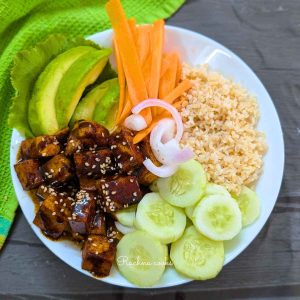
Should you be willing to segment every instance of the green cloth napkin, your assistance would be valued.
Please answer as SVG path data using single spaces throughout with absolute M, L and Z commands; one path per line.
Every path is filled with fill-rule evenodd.
M 61 33 L 72 36 L 85 35 L 89 35 L 109 28 L 110 24 L 104 8 L 106 1 L 100 0 L 16 0 L 12 1 L 0 0 L 0 14 L 1 18 L 0 27 L 0 110 L 0 168 L 1 172 L 0 183 L 0 250 L 3 244 L 13 220 L 17 206 L 17 202 L 11 180 L 9 162 L 11 130 L 7 124 L 7 120 L 10 104 L 10 100 L 14 92 L 10 82 L 10 70 L 14 56 L 19 51 L 27 48 L 46 38 L 51 33 Z M 184 2 L 184 0 L 123 0 L 122 3 L 128 17 L 134 16 L 138 23 L 150 23 L 157 19 L 167 18 L 177 10 Z

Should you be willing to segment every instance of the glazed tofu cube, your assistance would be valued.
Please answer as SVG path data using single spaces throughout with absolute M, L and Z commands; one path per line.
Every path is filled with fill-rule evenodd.
M 97 276 L 102 277 L 108 276 L 110 272 L 112 264 L 114 260 L 116 252 L 116 245 L 109 242 L 107 237 L 100 235 L 89 235 L 84 244 L 82 252 L 82 256 L 83 260 L 82 263 L 82 268 L 88 271 Z
M 76 194 L 75 201 L 75 205 L 73 205 L 72 214 L 71 220 L 69 220 L 70 227 L 73 233 L 84 234 L 82 235 L 87 234 L 92 217 L 95 215 L 96 199 L 95 195 L 93 193 L 82 190 L 81 190 Z
M 117 166 L 119 168 L 121 173 L 132 174 L 133 170 L 137 168 L 142 165 L 143 161 L 143 156 L 140 149 L 139 145 L 133 144 L 133 135 L 131 131 L 125 128 L 121 128 L 112 135 L 110 141 L 110 146 L 113 153 L 116 158 Z
M 69 229 L 68 225 L 68 221 L 71 217 L 71 213 L 72 203 L 74 203 L 73 199 L 69 197 L 64 197 L 59 195 L 53 196 L 55 195 L 50 195 L 42 202 L 40 207 L 33 222 L 37 226 L 44 232 L 44 234 L 53 238 L 56 239 L 62 235 L 64 231 L 68 231 Z
M 43 184 L 39 186 L 36 192 L 36 196 L 41 200 L 43 200 L 47 198 L 47 197 L 51 195 L 56 196 L 58 192 L 57 190 L 50 186 L 48 186 Z
M 38 160 L 32 159 L 27 159 L 29 160 L 22 161 L 14 165 L 14 167 L 20 182 L 24 190 L 30 190 L 36 188 L 44 182 L 44 179 L 40 170 L 40 166 Z
M 79 121 L 75 123 L 75 124 L 68 139 L 66 150 L 66 155 L 70 155 L 76 152 L 80 152 L 82 150 L 95 150 L 99 148 L 108 146 L 109 131 L 104 127 L 94 122 L 90 121 Z
M 152 184 L 158 177 L 149 171 L 145 166 L 141 166 L 137 171 L 136 174 L 139 184 L 146 186 L 148 186 Z
M 114 219 L 109 215 L 107 218 L 107 228 L 106 235 L 108 238 L 110 242 L 114 242 L 116 244 L 120 241 L 123 236 L 123 234 L 116 228 Z
M 91 220 L 89 227 L 89 234 L 102 235 L 106 236 L 106 217 L 104 213 L 100 211 L 96 213 Z
M 136 176 L 116 176 L 114 177 L 101 180 L 98 181 L 98 187 L 99 191 L 102 196 L 101 207 L 105 212 L 113 212 L 127 207 L 131 205 L 136 204 L 140 201 L 143 195 L 141 191 Z
M 102 149 L 95 151 L 90 151 L 79 153 L 74 153 L 74 159 L 76 171 L 78 177 L 84 176 L 90 178 L 98 178 L 109 175 L 114 174 L 116 170 L 115 165 L 115 161 L 111 150 L 107 149 Z
M 67 182 L 72 176 L 72 165 L 70 160 L 63 154 L 60 154 L 55 156 L 45 163 L 42 167 L 45 177 L 47 181 L 53 184 L 61 184 Z
M 97 179 L 90 178 L 86 177 L 79 177 L 79 179 L 80 189 L 88 191 L 97 191 Z
M 40 136 L 30 139 L 26 140 L 21 143 L 21 154 L 23 158 L 42 158 L 51 157 L 56 155 L 60 152 L 61 148 L 60 144 L 56 137 L 52 136 L 44 135 L 45 136 Z
M 62 146 L 65 146 L 67 142 L 68 137 L 70 132 L 70 130 L 68 127 L 60 130 L 54 135 L 58 141 Z

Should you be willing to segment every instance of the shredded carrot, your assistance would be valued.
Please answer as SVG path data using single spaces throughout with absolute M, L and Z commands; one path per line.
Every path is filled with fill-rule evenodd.
M 135 18 L 130 18 L 129 20 L 128 18 L 128 23 L 132 34 L 135 42 L 136 40 L 137 42 L 137 30 Z
M 114 44 L 116 58 L 118 74 L 119 88 L 120 92 L 119 93 L 119 104 L 118 108 L 117 117 L 116 116 L 117 121 L 117 123 L 121 115 L 123 109 L 125 98 L 125 77 L 123 67 L 121 60 L 120 53 L 116 42 L 114 38 L 113 40 L 113 44 Z
M 191 88 L 192 86 L 191 82 L 187 79 L 186 79 L 182 81 L 176 86 L 176 88 L 171 91 L 164 99 L 167 102 L 171 104 L 179 97 L 185 92 Z
M 179 83 L 181 79 L 182 67 L 182 63 L 180 59 L 180 57 L 181 56 L 177 55 L 177 66 L 176 77 L 176 81 L 175 85 L 176 87 Z
M 128 90 L 126 88 L 125 93 L 125 104 L 122 112 L 118 120 L 117 121 L 117 125 L 121 124 L 126 118 L 130 113 L 132 108 L 133 107 L 132 102 L 130 98 Z
M 151 71 L 150 84 L 149 97 L 152 98 L 157 98 L 158 94 L 159 86 L 160 74 L 162 58 L 163 49 L 164 35 L 164 22 L 163 20 L 159 20 L 155 22 L 151 32 L 152 53 L 151 62 Z
M 159 87 L 159 99 L 164 99 L 175 87 L 176 82 L 177 62 L 177 54 L 173 53 L 168 53 L 164 55 L 162 63 L 162 69 L 165 69 L 163 74 L 161 75 Z
M 143 25 L 137 27 L 137 49 L 142 66 L 144 66 L 144 65 L 149 54 L 150 48 L 150 31 L 152 26 L 150 25 Z
M 126 18 L 125 13 L 121 5 L 120 0 L 109 0 L 105 6 L 113 27 L 115 33 L 116 43 L 117 41 L 121 57 L 125 75 L 129 93 L 134 105 L 138 104 L 140 101 L 148 98 L 148 95 L 139 60 L 132 33 L 131 32 L 130 27 Z

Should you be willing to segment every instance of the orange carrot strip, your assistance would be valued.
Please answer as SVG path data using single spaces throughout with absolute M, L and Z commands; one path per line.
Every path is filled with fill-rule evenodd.
M 134 39 L 134 41 L 137 41 L 137 31 L 136 22 L 135 18 L 130 18 L 129 20 L 128 18 L 128 23 Z
M 154 23 L 154 25 L 151 34 L 152 39 L 151 40 L 152 46 L 151 71 L 150 84 L 149 97 L 152 98 L 157 98 L 158 94 L 159 86 L 160 74 L 162 58 L 163 49 L 164 35 L 164 20 L 159 20 Z
M 130 113 L 132 108 L 132 102 L 130 98 L 128 90 L 126 88 L 125 93 L 125 105 L 121 114 L 117 122 L 117 125 L 121 124 L 126 118 Z
M 176 77 L 176 81 L 175 85 L 177 86 L 180 81 L 181 77 L 182 69 L 182 63 L 180 59 L 180 57 L 181 56 L 177 55 L 177 68 Z
M 114 45 L 116 58 L 118 74 L 119 88 L 120 91 L 119 96 L 119 104 L 118 109 L 117 116 L 116 118 L 118 123 L 118 121 L 121 115 L 123 109 L 125 98 L 125 76 L 122 64 L 119 50 L 116 43 L 115 39 L 113 39 L 113 43 Z
M 140 61 L 142 65 L 143 66 L 144 66 L 150 50 L 150 31 L 152 26 L 150 25 L 143 25 L 137 27 L 137 41 L 136 43 Z
M 165 54 L 163 58 L 162 65 L 162 69 L 164 68 L 166 69 L 164 73 L 161 77 L 160 79 L 159 92 L 158 97 L 159 95 L 159 99 L 164 99 L 175 87 L 176 82 L 177 64 L 177 58 L 176 60 L 177 55 L 175 53 L 171 53 L 169 54 Z
M 121 5 L 120 0 L 110 0 L 106 3 L 105 7 L 111 21 L 120 53 L 121 57 L 129 93 L 134 105 L 138 104 L 140 101 L 148 98 L 148 94 L 143 76 L 142 71 L 134 41 L 125 13 Z
M 185 92 L 191 88 L 192 86 L 190 80 L 186 79 L 182 81 L 176 86 L 176 88 L 171 91 L 164 99 L 167 102 L 171 104 L 179 97 Z

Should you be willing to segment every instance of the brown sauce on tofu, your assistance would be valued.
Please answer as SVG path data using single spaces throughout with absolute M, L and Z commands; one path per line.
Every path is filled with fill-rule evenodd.
M 115 211 L 137 204 L 142 198 L 147 188 L 155 178 L 145 171 L 142 163 L 144 158 L 149 156 L 149 145 L 133 145 L 133 133 L 124 128 L 120 128 L 111 134 L 102 126 L 92 121 L 80 121 L 75 123 L 73 130 L 65 129 L 53 136 L 40 136 L 23 141 L 17 156 L 17 163 L 14 167 L 23 189 L 28 192 L 34 204 L 35 210 L 35 217 L 33 222 L 45 236 L 53 241 L 69 240 L 82 249 L 82 268 L 91 272 L 94 276 L 101 277 L 108 276 L 116 253 L 116 245 L 123 235 L 116 229 L 113 217 Z

